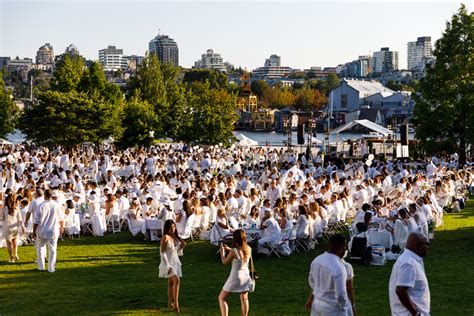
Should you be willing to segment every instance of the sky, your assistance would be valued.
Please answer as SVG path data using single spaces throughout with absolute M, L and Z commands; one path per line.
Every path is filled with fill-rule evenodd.
M 332 67 L 357 59 L 359 55 L 367 55 L 386 47 L 399 52 L 400 69 L 406 68 L 407 43 L 421 36 L 431 36 L 433 44 L 440 37 L 445 28 L 445 24 L 458 9 L 461 1 L 403 1 L 391 2 L 382 0 L 365 2 L 347 0 L 343 2 L 301 1 L 199 1 L 130 1 L 104 0 L 100 1 L 84 0 L 80 1 L 0 0 L 0 56 L 34 58 L 38 48 L 48 42 L 53 45 L 55 54 L 61 54 L 72 42 L 87 59 L 97 60 L 100 49 L 113 45 L 123 49 L 125 55 L 144 55 L 148 47 L 148 42 L 160 32 L 174 39 L 179 47 L 179 66 L 191 67 L 207 49 L 212 48 L 231 64 L 252 70 L 262 65 L 272 53 L 281 56 L 282 65 L 298 69 L 306 69 L 312 66 Z M 465 1 L 469 11 L 473 10 L 473 1 Z

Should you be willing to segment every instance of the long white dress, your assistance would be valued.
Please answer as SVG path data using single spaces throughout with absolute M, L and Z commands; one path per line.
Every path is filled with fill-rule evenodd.
M 168 239 L 165 243 L 165 252 L 160 252 L 160 257 L 161 259 L 159 269 L 159 278 L 168 278 L 175 275 L 181 278 L 182 276 L 181 263 L 179 259 L 178 252 L 178 247 L 174 242 L 170 242 Z M 168 273 L 170 268 L 172 269 L 171 273 Z
M 226 282 L 223 287 L 224 291 L 236 293 L 248 292 L 250 279 L 250 275 L 248 265 L 250 258 L 250 256 L 244 260 L 241 259 L 239 252 L 236 248 L 232 248 L 233 253 L 234 252 L 235 256 L 232 262 L 232 268 L 229 276 Z

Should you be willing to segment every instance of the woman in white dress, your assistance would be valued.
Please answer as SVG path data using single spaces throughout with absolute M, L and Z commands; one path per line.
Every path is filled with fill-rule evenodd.
M 17 252 L 17 239 L 21 230 L 24 231 L 22 218 L 20 210 L 17 205 L 16 196 L 13 194 L 9 194 L 5 199 L 5 205 L 2 210 L 3 214 L 3 235 L 6 241 L 9 257 L 9 262 L 11 263 L 19 260 Z
M 243 230 L 239 229 L 233 232 L 233 243 L 231 248 L 221 243 L 220 249 L 221 261 L 225 265 L 232 263 L 232 267 L 231 272 L 218 297 L 221 314 L 223 316 L 227 316 L 229 311 L 228 305 L 225 299 L 232 293 L 240 293 L 241 309 L 241 315 L 245 316 L 248 315 L 249 307 L 248 294 L 250 279 L 250 274 L 248 266 L 251 256 L 251 249 L 247 244 L 246 234 Z
M 408 214 L 407 210 L 404 208 L 398 211 L 399 218 L 395 220 L 394 233 L 394 245 L 399 246 L 402 251 L 405 247 L 409 232 L 408 229 Z
M 181 263 L 178 255 L 178 251 L 182 251 L 186 244 L 178 235 L 176 225 L 173 220 L 167 220 L 164 225 L 163 232 L 163 237 L 160 243 L 160 255 L 159 278 L 168 278 L 168 307 L 179 313 L 180 312 L 179 303 L 179 295 L 180 279 L 182 276 Z

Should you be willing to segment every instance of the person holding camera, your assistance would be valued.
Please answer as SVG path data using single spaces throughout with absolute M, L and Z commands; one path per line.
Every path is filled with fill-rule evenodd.
M 234 231 L 233 236 L 233 243 L 231 248 L 221 243 L 220 248 L 221 261 L 225 265 L 232 263 L 232 267 L 231 272 L 218 297 L 221 314 L 223 316 L 227 316 L 229 312 L 228 303 L 227 305 L 226 298 L 232 293 L 240 293 L 241 309 L 241 315 L 245 316 L 248 315 L 249 307 L 248 293 L 251 279 L 248 266 L 251 259 L 251 248 L 248 246 L 245 232 L 240 229 Z

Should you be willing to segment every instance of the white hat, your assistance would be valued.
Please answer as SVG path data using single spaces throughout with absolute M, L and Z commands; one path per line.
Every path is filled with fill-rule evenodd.
M 76 197 L 80 198 L 83 196 L 81 194 L 76 192 L 75 194 L 74 192 L 74 197 Z
M 52 197 L 55 198 L 59 197 L 59 191 L 57 190 L 53 190 L 52 193 Z

